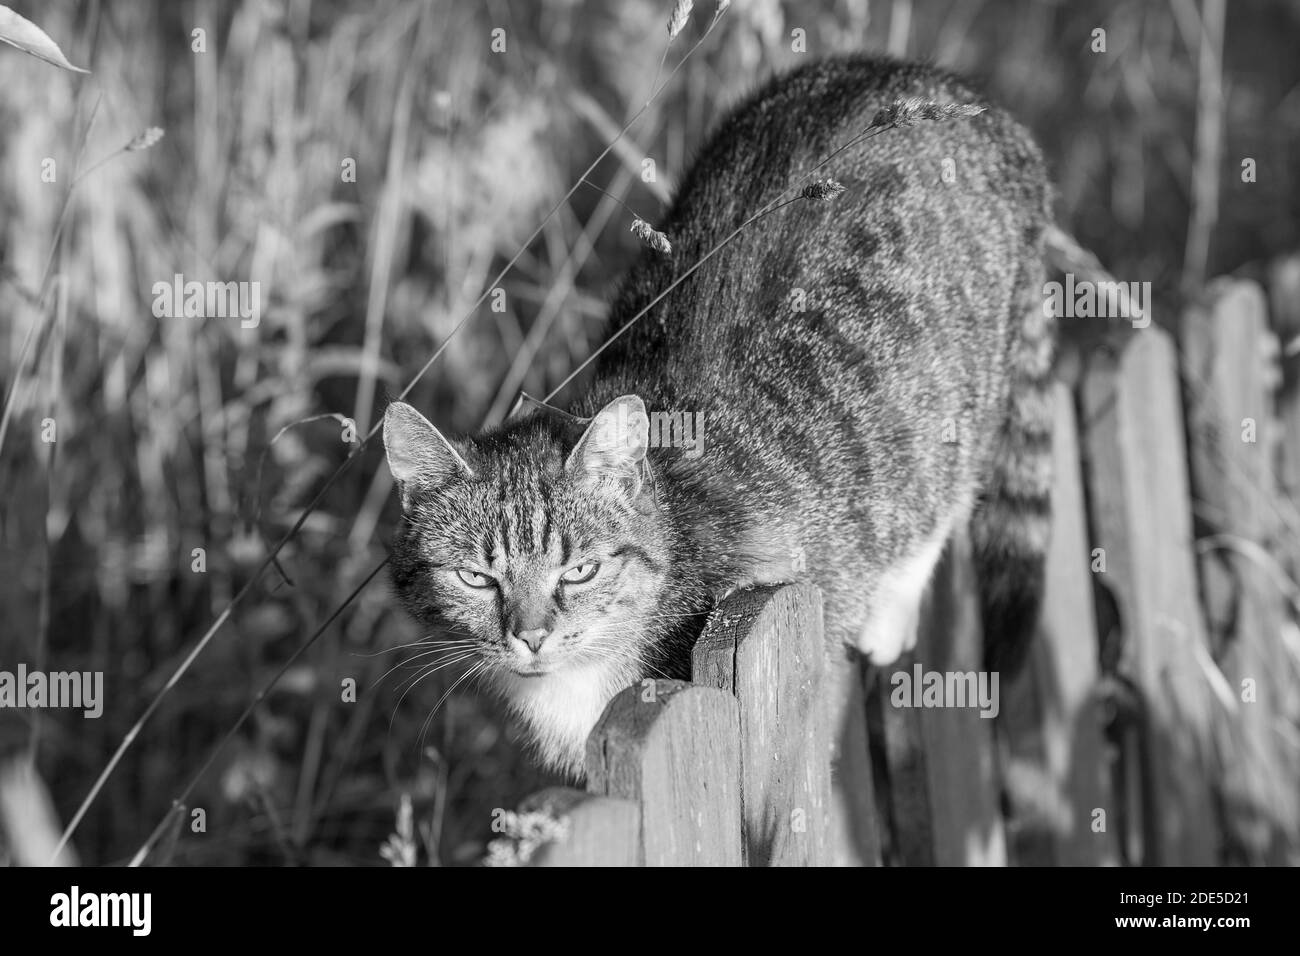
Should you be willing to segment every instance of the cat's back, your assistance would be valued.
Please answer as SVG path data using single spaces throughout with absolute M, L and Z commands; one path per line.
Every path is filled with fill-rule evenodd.
M 963 175 L 943 180 L 940 166 L 926 171 L 934 175 L 924 180 L 959 186 L 958 192 L 985 192 L 1043 215 L 1046 211 L 1047 178 L 1040 154 L 1028 133 L 1001 109 L 991 105 L 961 79 L 935 67 L 876 55 L 858 54 L 824 59 L 773 77 L 735 106 L 715 129 L 688 168 L 675 197 L 667 224 L 686 243 L 698 246 L 681 250 L 687 263 L 706 251 L 697 244 L 723 236 L 775 195 L 818 176 L 862 177 L 862 185 L 882 187 L 879 171 L 893 163 L 921 166 L 931 160 L 952 159 Z M 895 130 L 875 134 L 835 157 L 817 172 L 813 169 L 831 153 L 859 136 L 872 124 L 881 109 L 908 99 L 945 104 L 974 104 L 986 109 L 977 120 L 913 121 L 906 132 Z
M 980 314 L 1005 315 L 1016 261 L 1032 253 L 1047 220 L 1048 184 L 1039 152 L 1022 128 L 996 107 L 972 118 L 919 121 L 905 129 L 884 129 L 815 169 L 823 159 L 862 133 L 880 110 L 909 97 L 942 104 L 985 104 L 961 81 L 935 68 L 865 54 L 825 59 L 773 78 L 742 102 L 717 126 L 685 174 L 664 227 L 674 245 L 670 257 L 647 250 L 622 284 L 610 313 L 611 329 L 627 321 L 763 206 L 817 178 L 834 178 L 848 189 L 830 202 L 800 200 L 747 227 L 662 301 L 607 353 L 608 392 L 619 382 L 639 385 L 652 398 L 708 406 L 747 399 L 741 381 L 784 392 L 780 379 L 808 380 L 831 364 L 879 374 L 893 370 L 905 380 L 907 359 L 924 364 L 956 346 L 994 355 L 996 342 L 961 327 Z M 863 350 L 888 352 L 894 364 L 884 368 Z M 998 341 L 1004 328 L 984 328 Z

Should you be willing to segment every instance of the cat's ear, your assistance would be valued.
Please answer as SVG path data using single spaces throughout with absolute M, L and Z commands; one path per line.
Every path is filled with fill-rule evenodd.
M 614 479 L 630 502 L 635 502 L 643 489 L 646 453 L 649 439 L 649 422 L 644 403 L 637 395 L 625 395 L 613 400 L 596 414 L 568 458 L 566 468 L 577 480 L 594 481 Z
M 398 485 L 404 508 L 408 506 L 415 491 L 435 489 L 455 478 L 473 478 L 473 471 L 453 445 L 426 419 L 410 405 L 393 401 L 387 408 L 384 418 L 383 435 L 387 459 L 392 474 Z

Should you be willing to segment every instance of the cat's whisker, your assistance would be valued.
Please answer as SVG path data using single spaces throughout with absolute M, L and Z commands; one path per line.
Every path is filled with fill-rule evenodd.
M 399 699 L 390 718 L 390 731 L 397 712 L 408 694 L 422 681 L 429 676 L 446 667 L 461 663 L 473 656 L 468 654 L 463 657 L 454 660 L 442 662 L 416 675 L 413 679 L 409 679 L 408 685 Z M 480 666 L 485 662 L 479 661 Z
M 408 679 L 405 687 L 395 706 L 395 710 L 400 708 L 405 698 L 415 687 L 415 686 L 426 678 L 435 674 L 443 668 L 438 667 L 422 671 Z M 449 662 L 448 666 L 452 666 L 465 663 L 464 661 L 458 661 L 454 662 Z
M 490 667 L 485 666 L 484 668 L 480 670 L 471 678 L 469 686 L 473 686 L 477 683 L 481 683 L 489 674 Z
M 469 647 L 475 646 L 480 643 L 477 639 L 471 639 L 470 638 L 454 641 L 433 641 L 403 646 L 393 650 L 410 650 L 422 648 L 441 649 L 451 649 Z
M 589 632 L 593 637 L 599 637 L 608 636 L 618 638 L 636 638 L 650 635 L 648 629 L 640 625 L 629 624 L 621 627 L 602 626 Z
M 402 644 L 368 653 L 352 652 L 350 656 L 363 659 L 368 659 L 396 652 L 400 650 L 434 645 L 443 646 L 454 646 L 458 644 L 472 644 L 477 642 L 471 636 L 453 641 L 448 641 L 430 638 L 425 638 L 418 641 Z
M 642 623 L 662 621 L 674 621 L 705 617 L 710 614 L 712 610 L 703 612 L 665 613 L 653 613 L 615 620 L 611 622 L 607 621 L 601 621 L 601 625 L 609 623 Z
M 713 608 L 696 611 L 666 612 L 658 611 L 641 612 L 633 617 L 625 618 L 626 620 L 637 619 L 664 618 L 664 619 L 706 616 L 712 612 Z
M 436 672 L 471 659 L 477 656 L 477 652 L 465 652 L 452 658 L 421 665 L 416 675 L 406 678 L 407 682 L 415 681 Z
M 648 662 L 642 661 L 640 667 L 644 670 L 650 673 L 641 676 L 648 676 L 663 679 L 671 679 L 669 675 L 659 668 L 653 665 Z
M 456 689 L 459 685 L 471 677 L 483 671 L 487 665 L 487 661 L 481 661 L 460 676 L 443 694 L 425 719 L 421 729 L 417 751 L 422 753 L 424 748 L 424 741 L 429 727 L 434 717 L 442 705 Z
M 406 666 L 425 666 L 423 665 L 415 665 L 414 662 L 438 654 L 443 654 L 449 657 L 456 655 L 462 655 L 476 648 L 470 647 L 462 647 L 460 648 L 438 648 L 413 655 L 396 664 L 385 672 L 376 682 L 377 687 L 385 679 L 396 670 Z M 456 659 L 464 659 L 460 657 Z
M 598 645 L 590 645 L 575 652 L 572 659 L 573 664 L 614 664 L 623 665 L 627 664 L 627 655 L 618 653 L 608 648 L 603 648 Z M 670 679 L 668 675 L 648 661 L 642 661 L 640 666 L 653 672 L 650 676 Z

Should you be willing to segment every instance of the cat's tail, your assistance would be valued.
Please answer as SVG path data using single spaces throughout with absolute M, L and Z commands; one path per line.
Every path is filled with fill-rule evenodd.
M 1012 675 L 1023 663 L 1035 630 L 1045 581 L 1044 563 L 1050 533 L 1052 464 L 1051 434 L 1053 417 L 1051 379 L 1055 319 L 1044 315 L 1041 292 L 1043 275 L 1041 262 L 1028 267 L 1019 302 L 1018 335 L 1014 336 L 1007 410 L 984 491 L 971 521 L 971 538 L 980 595 L 986 669 Z

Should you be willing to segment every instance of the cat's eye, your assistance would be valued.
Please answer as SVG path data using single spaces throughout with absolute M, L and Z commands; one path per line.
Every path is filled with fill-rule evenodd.
M 569 569 L 561 577 L 562 581 L 569 584 L 577 584 L 584 583 L 591 580 L 596 574 L 599 568 L 599 564 L 595 562 L 588 562 Z
M 489 588 L 495 585 L 494 579 L 487 575 L 467 569 L 456 569 L 456 574 L 463 583 L 472 588 Z

